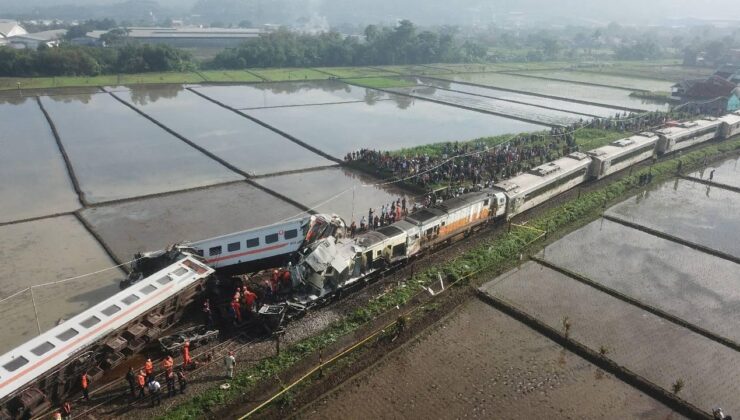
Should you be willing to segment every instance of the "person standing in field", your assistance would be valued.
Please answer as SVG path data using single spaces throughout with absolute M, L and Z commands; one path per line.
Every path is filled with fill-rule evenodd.
M 234 354 L 235 353 L 231 352 L 224 358 L 224 362 L 226 370 L 226 376 L 227 378 L 232 379 L 236 361 L 235 360 Z

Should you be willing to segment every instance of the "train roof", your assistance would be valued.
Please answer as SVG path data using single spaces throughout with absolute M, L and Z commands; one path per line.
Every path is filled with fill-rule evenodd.
M 683 122 L 675 126 L 663 128 L 655 131 L 659 134 L 668 137 L 680 136 L 693 133 L 704 129 L 718 126 L 722 123 L 716 118 L 708 117 L 704 119 L 698 119 L 693 121 Z
M 539 166 L 527 172 L 493 185 L 497 189 L 506 192 L 509 198 L 524 194 L 569 175 L 590 165 L 591 161 L 587 155 L 579 152 L 576 152 L 564 157 Z
M 107 299 L 89 309 L 0 356 L 0 399 L 8 396 L 72 357 L 79 356 L 80 352 L 110 333 L 126 325 L 167 299 L 177 294 L 199 280 L 207 277 L 215 271 L 189 255 L 180 260 Z
M 411 214 L 405 219 L 413 223 L 422 224 L 428 221 L 443 215 L 447 213 L 446 212 L 433 207 L 428 208 L 423 208 Z
M 725 114 L 717 119 L 721 121 L 731 125 L 734 124 L 740 123 L 740 111 L 737 111 L 737 112 Z
M 239 236 L 240 238 L 243 234 L 270 231 L 287 226 L 292 226 L 296 223 L 302 224 L 309 220 L 311 215 L 300 218 L 298 218 L 273 224 L 236 232 L 232 232 L 227 234 L 201 240 L 188 244 L 191 246 L 197 248 L 201 245 L 216 241 L 223 241 L 229 238 Z
M 626 138 L 617 140 L 608 145 L 587 152 L 588 155 L 605 160 L 618 157 L 649 145 L 653 145 L 659 140 L 659 136 L 653 133 L 646 132 Z
M 406 232 L 401 228 L 394 224 L 388 226 L 382 227 L 375 230 L 369 231 L 359 235 L 355 239 L 356 243 L 363 247 L 371 247 L 376 244 L 395 237 L 406 234 Z

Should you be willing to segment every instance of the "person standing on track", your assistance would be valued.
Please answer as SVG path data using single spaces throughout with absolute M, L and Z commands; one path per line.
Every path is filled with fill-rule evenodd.
M 173 370 L 171 369 L 170 369 L 165 372 L 166 377 L 166 381 L 168 392 L 168 398 L 169 398 L 173 397 L 176 393 L 175 384 L 175 375 Z
M 139 399 L 142 400 L 145 398 L 146 379 L 146 375 L 144 371 L 140 369 L 138 376 L 137 375 L 137 380 L 139 388 Z
M 134 368 L 130 366 L 128 371 L 126 375 L 126 379 L 129 385 L 129 386 L 131 397 L 135 397 L 136 383 L 136 375 L 133 369 Z
M 224 362 L 226 370 L 226 376 L 228 379 L 232 379 L 236 361 L 235 360 L 234 354 L 233 352 L 229 352 L 229 354 L 224 358 Z
M 203 304 L 202 310 L 204 318 L 204 322 L 208 331 L 212 327 L 213 321 L 212 314 L 211 312 L 209 299 L 205 299 L 204 303 Z
M 64 401 L 60 408 L 60 417 L 63 419 L 70 419 L 72 415 L 72 409 L 71 405 L 68 401 Z
M 91 381 L 91 379 L 86 370 L 81 376 L 81 386 L 82 390 L 83 398 L 85 401 L 89 401 L 89 385 Z
M 192 362 L 192 360 L 190 356 L 190 342 L 186 341 L 184 345 L 182 350 L 183 358 L 183 368 L 187 368 Z
M 161 386 L 157 380 L 153 379 L 148 385 L 151 398 L 151 404 L 153 408 L 156 400 L 157 405 L 161 405 L 161 396 L 160 392 L 161 390 Z
M 151 358 L 147 358 L 146 362 L 145 363 L 144 368 L 146 375 L 146 382 L 148 383 L 152 381 L 153 379 L 153 364 Z
M 177 378 L 181 394 L 184 394 L 187 387 L 187 378 L 184 373 L 183 369 L 178 369 L 177 374 Z
M 171 355 L 168 354 L 163 361 L 163 369 L 165 373 L 170 372 L 173 370 L 174 364 L 174 360 Z

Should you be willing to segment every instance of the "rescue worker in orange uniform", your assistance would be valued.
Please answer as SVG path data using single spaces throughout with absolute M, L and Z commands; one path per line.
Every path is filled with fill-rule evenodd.
M 153 364 L 150 358 L 147 358 L 146 362 L 145 363 L 144 368 L 146 375 L 146 381 L 147 383 L 151 381 L 153 376 Z
M 81 375 L 81 385 L 83 397 L 84 400 L 89 401 L 89 386 L 90 378 L 86 371 Z
M 166 374 L 167 373 L 171 371 L 172 371 L 174 366 L 174 362 L 173 358 L 169 355 L 163 360 L 163 368 Z
M 137 377 L 137 382 L 139 389 L 139 399 L 144 399 L 145 397 L 146 379 L 146 375 L 144 371 L 142 370 L 141 369 Z
M 192 362 L 192 360 L 190 356 L 190 342 L 186 341 L 183 347 L 182 354 L 183 352 L 183 367 L 188 367 Z
M 289 270 L 284 270 L 281 274 L 280 278 L 281 282 L 281 287 L 280 285 L 281 290 L 290 290 L 292 287 L 291 274 Z

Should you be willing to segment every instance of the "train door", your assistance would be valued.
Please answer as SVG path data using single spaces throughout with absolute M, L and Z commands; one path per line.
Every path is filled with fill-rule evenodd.
M 374 264 L 373 265 L 374 259 L 374 250 L 370 250 L 365 252 L 365 256 L 366 264 L 367 269 L 372 269 Z

